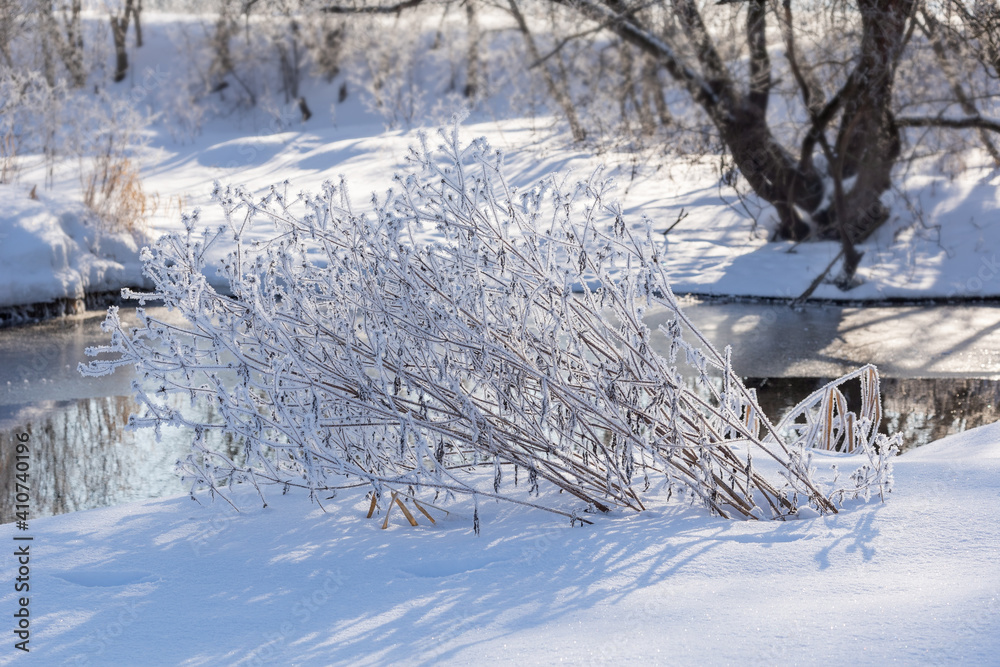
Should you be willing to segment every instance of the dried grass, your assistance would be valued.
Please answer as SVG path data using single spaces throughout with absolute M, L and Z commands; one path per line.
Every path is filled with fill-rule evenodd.
M 882 420 L 882 412 L 879 377 L 875 366 L 869 364 L 828 384 L 810 395 L 789 412 L 776 428 L 780 432 L 786 433 L 794 445 L 801 445 L 833 452 L 852 453 L 877 447 L 878 426 Z M 854 380 L 859 380 L 861 400 L 860 410 L 856 413 L 848 409 L 848 401 L 842 389 L 844 385 Z
M 155 209 L 142 187 L 138 169 L 129 157 L 118 155 L 101 155 L 95 159 L 94 168 L 82 175 L 85 204 L 95 212 L 107 230 L 113 232 L 136 232 L 144 229 L 148 218 Z

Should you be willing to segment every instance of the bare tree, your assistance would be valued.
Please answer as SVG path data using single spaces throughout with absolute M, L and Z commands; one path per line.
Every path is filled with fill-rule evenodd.
M 17 33 L 21 31 L 27 20 L 26 13 L 21 3 L 17 0 L 0 0 L 0 57 L 4 66 L 11 69 L 15 66 L 11 51 L 11 46 Z
M 543 57 L 525 18 L 515 0 L 508 0 L 510 10 L 524 39 L 528 52 L 532 59 L 531 67 L 539 67 L 549 92 L 564 113 L 574 139 L 581 142 L 586 136 L 586 132 L 578 118 L 575 106 L 569 92 L 563 65 L 562 72 L 552 72 L 545 62 L 553 55 L 559 55 L 553 52 Z
M 86 82 L 87 68 L 84 62 L 84 43 L 81 22 L 82 0 L 73 0 L 62 5 L 62 27 L 56 17 L 56 10 L 52 3 L 47 1 L 39 4 L 37 10 L 43 35 L 43 41 L 47 44 L 52 44 L 67 70 L 74 87 L 82 87 Z M 46 54 L 46 60 L 49 61 L 50 56 Z
M 117 11 L 110 16 L 110 21 L 116 57 L 116 66 L 113 79 L 116 83 L 125 80 L 128 68 L 128 57 L 126 45 L 126 37 L 129 25 L 133 18 L 136 17 L 137 35 L 137 46 L 141 45 L 141 30 L 139 26 L 135 0 L 125 0 L 124 5 L 119 7 Z
M 133 17 L 135 29 L 135 45 L 138 49 L 143 46 L 142 28 L 141 18 L 142 10 L 142 0 L 136 0 Z
M 561 53 L 566 41 L 584 36 L 622 44 L 620 87 L 603 94 L 618 96 L 622 109 L 633 108 L 643 134 L 672 121 L 658 77 L 662 71 L 680 87 L 703 114 L 756 194 L 773 206 L 779 220 L 774 238 L 797 240 L 818 239 L 838 240 L 843 246 L 842 286 L 849 286 L 862 255 L 855 248 L 887 219 L 890 211 L 881 198 L 892 186 L 892 170 L 903 154 L 906 127 L 936 127 L 957 131 L 974 130 L 990 154 L 997 153 L 987 133 L 1000 131 L 1000 121 L 980 114 L 975 100 L 985 97 L 960 84 L 957 63 L 981 60 L 981 78 L 991 81 L 985 96 L 995 102 L 999 95 L 996 74 L 1000 59 L 1000 14 L 993 0 L 979 0 L 971 11 L 959 0 L 944 6 L 924 4 L 923 0 L 865 0 L 825 3 L 766 0 L 727 0 L 711 5 L 691 0 L 544 0 L 543 5 L 560 7 L 575 19 L 571 33 L 547 54 L 541 48 L 527 8 L 510 0 L 496 5 L 511 12 L 535 65 Z M 895 88 L 900 67 L 927 52 L 937 59 L 940 82 L 906 94 L 911 98 L 925 96 L 906 107 L 918 111 L 902 115 Z M 551 97 L 566 116 L 575 139 L 587 136 L 586 124 L 565 80 L 545 70 Z M 401 13 L 425 1 L 408 0 L 396 4 L 331 6 L 327 12 Z M 637 50 L 644 64 L 639 77 L 631 75 Z M 787 111 L 774 113 L 772 101 L 781 94 Z

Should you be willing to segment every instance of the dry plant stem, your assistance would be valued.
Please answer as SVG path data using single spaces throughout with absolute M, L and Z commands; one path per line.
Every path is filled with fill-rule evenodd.
M 411 499 L 415 506 L 432 524 L 436 525 L 436 521 L 428 511 L 415 499 Z
M 414 527 L 418 525 L 416 520 L 408 509 L 401 500 L 396 492 L 392 492 L 391 498 L 400 508 L 410 525 Z M 387 516 L 388 518 L 388 511 Z

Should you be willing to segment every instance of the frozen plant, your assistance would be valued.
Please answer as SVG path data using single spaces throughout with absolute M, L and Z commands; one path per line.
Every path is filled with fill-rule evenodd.
M 145 130 L 151 118 L 139 112 L 126 102 L 102 95 L 95 100 L 83 100 L 75 106 L 76 115 L 69 124 L 74 130 L 72 141 L 80 160 L 80 174 L 84 203 L 96 213 L 102 227 L 113 232 L 133 232 L 143 228 L 151 209 L 140 179 L 138 156 L 146 144 Z
M 370 485 L 373 505 L 398 497 L 420 502 L 462 494 L 507 500 L 578 518 L 577 510 L 643 509 L 649 498 L 680 496 L 726 518 L 786 518 L 808 505 L 821 514 L 837 512 L 837 501 L 886 491 L 893 445 L 872 436 L 852 439 L 870 458 L 869 473 L 853 475 L 853 485 L 822 488 L 806 453 L 813 442 L 792 439 L 770 425 L 752 393 L 732 371 L 729 348 L 720 353 L 692 326 L 672 293 L 648 225 L 634 231 L 598 176 L 568 188 L 549 177 L 528 190 L 514 189 L 503 176 L 503 155 L 481 138 L 461 148 L 456 127 L 439 148 L 412 150 L 409 169 L 366 212 L 353 207 L 344 184 L 326 183 L 320 193 L 290 197 L 285 183 L 258 199 L 242 188 L 216 188 L 227 223 L 215 230 L 198 231 L 197 216 L 186 218 L 186 233 L 166 235 L 142 255 L 155 292 L 129 295 L 141 302 L 160 300 L 184 319 L 153 317 L 139 307 L 137 328 L 126 327 L 113 307 L 105 323 L 111 345 L 88 349 L 88 354 L 114 353 L 81 369 L 96 376 L 133 364 L 143 380 L 133 385 L 144 412 L 130 421 L 134 427 L 176 425 L 193 431 L 192 452 L 179 468 L 193 486 L 224 493 L 234 483 L 305 488 L 320 503 L 347 485 Z M 228 295 L 213 289 L 204 273 L 210 248 L 234 242 L 220 270 L 230 284 Z M 214 404 L 221 418 L 211 421 L 191 417 L 167 400 L 173 393 Z M 236 456 L 211 445 L 210 431 L 230 433 L 243 446 Z M 667 309 L 674 318 L 656 334 L 642 319 L 651 308 Z M 705 391 L 695 392 L 677 368 L 681 356 Z M 562 503 L 540 499 L 542 484 L 565 491 Z M 653 350 L 653 335 L 665 335 L 666 358 Z M 263 224 L 275 229 L 260 241 Z

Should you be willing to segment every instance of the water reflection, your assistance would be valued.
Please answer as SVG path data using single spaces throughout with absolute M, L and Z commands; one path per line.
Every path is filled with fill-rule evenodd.
M 868 363 L 876 364 L 882 377 L 919 378 L 955 378 L 968 377 L 1000 379 L 1000 305 L 869 307 L 861 308 L 830 305 L 815 305 L 794 309 L 782 304 L 695 302 L 684 306 L 685 313 L 703 334 L 720 349 L 727 344 L 732 345 L 734 369 L 741 375 L 756 377 L 838 377 Z M 653 329 L 673 318 L 672 314 L 661 310 L 652 312 L 644 319 Z M 662 338 L 654 337 L 654 349 Z
M 889 433 L 898 432 L 903 434 L 903 451 L 976 427 L 996 422 L 1000 417 L 997 410 L 1000 403 L 1000 381 L 970 378 L 947 379 L 881 378 L 884 414 L 881 431 Z M 759 401 L 763 410 L 775 422 L 802 399 L 829 382 L 832 378 L 746 378 L 746 386 L 757 388 Z M 849 383 L 841 388 L 851 405 L 857 405 L 859 399 L 856 383 Z
M 78 363 L 90 361 L 83 351 L 88 347 L 108 344 L 109 335 L 99 330 L 104 314 L 91 312 L 78 316 L 62 318 L 29 326 L 0 329 L 0 406 L 42 405 L 45 401 L 66 401 L 74 399 L 129 394 L 133 374 L 121 372 L 99 378 L 82 378 L 77 369 Z
M 45 401 L 26 406 L 0 406 L 0 524 L 14 521 L 15 478 L 12 474 L 17 433 L 29 433 L 31 449 L 30 489 L 31 501 L 30 516 L 34 518 L 152 498 L 182 494 L 189 490 L 174 472 L 176 462 L 187 456 L 191 435 L 180 428 L 164 427 L 158 442 L 152 429 L 129 431 L 125 429 L 129 415 L 136 411 L 137 404 L 129 396 L 112 396 L 64 401 Z M 210 405 L 206 416 L 212 418 Z

